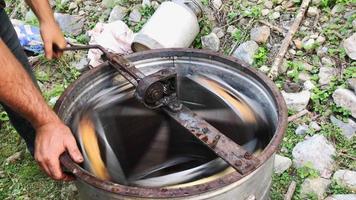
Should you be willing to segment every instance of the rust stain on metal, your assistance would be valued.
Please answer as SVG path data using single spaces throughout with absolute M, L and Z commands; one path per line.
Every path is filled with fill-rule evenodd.
M 259 163 L 259 159 L 250 154 L 250 159 L 246 159 L 245 156 L 248 152 L 242 147 L 227 137 L 207 122 L 198 116 L 188 108 L 182 105 L 182 109 L 178 112 L 174 112 L 167 108 L 162 108 L 166 113 L 180 124 L 207 146 L 216 154 L 223 159 L 240 173 L 245 174 L 256 168 Z

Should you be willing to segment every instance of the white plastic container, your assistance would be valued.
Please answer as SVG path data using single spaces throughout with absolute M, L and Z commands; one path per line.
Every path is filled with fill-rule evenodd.
M 132 50 L 136 52 L 150 49 L 169 48 L 180 48 L 189 47 L 199 32 L 198 18 L 201 14 L 202 10 L 200 2 L 196 0 L 182 0 L 180 1 L 171 1 L 163 2 L 143 27 L 140 32 L 135 35 L 132 45 Z

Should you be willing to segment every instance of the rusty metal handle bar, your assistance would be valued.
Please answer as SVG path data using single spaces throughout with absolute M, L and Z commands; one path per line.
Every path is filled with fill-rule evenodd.
M 175 76 L 175 72 L 171 70 L 162 70 L 151 75 L 146 76 L 129 61 L 127 59 L 120 55 L 109 52 L 103 47 L 99 45 L 89 45 L 85 46 L 73 45 L 69 47 L 59 49 L 63 51 L 85 50 L 92 49 L 98 49 L 102 51 L 104 55 L 104 60 L 108 60 L 110 65 L 117 69 L 124 77 L 136 87 L 136 91 L 135 94 L 137 99 L 145 104 L 150 109 L 160 108 L 169 116 L 176 121 L 210 149 L 218 156 L 224 160 L 241 174 L 245 174 L 256 168 L 260 162 L 259 159 L 247 151 L 241 146 L 237 144 L 203 119 L 198 116 L 187 107 L 180 103 L 174 92 L 163 93 L 169 89 L 170 83 Z M 147 99 L 160 104 L 152 105 L 148 105 Z
M 132 65 L 129 61 L 120 55 L 118 54 L 112 53 L 106 50 L 103 46 L 99 45 L 78 45 L 70 44 L 70 46 L 68 47 L 62 48 L 58 50 L 65 51 L 70 51 L 83 50 L 96 49 L 100 50 L 103 54 L 103 58 L 104 60 L 108 60 L 110 64 L 111 65 L 115 68 L 128 80 L 134 85 L 137 86 L 138 82 L 144 77 L 144 74 L 142 73 L 133 66 Z M 127 76 L 129 75 L 130 77 Z

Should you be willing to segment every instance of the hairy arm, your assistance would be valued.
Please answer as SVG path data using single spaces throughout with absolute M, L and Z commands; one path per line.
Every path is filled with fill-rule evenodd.
M 58 180 L 70 180 L 69 176 L 63 173 L 60 166 L 59 157 L 63 152 L 68 151 L 74 161 L 79 162 L 84 161 L 76 144 L 76 142 L 70 130 L 58 117 L 46 103 L 40 92 L 33 83 L 30 77 L 22 66 L 14 56 L 3 41 L 0 38 L 0 102 L 4 103 L 28 120 L 32 124 L 36 131 L 35 148 L 35 158 L 43 170 L 52 178 Z
M 54 19 L 52 10 L 48 1 L 49 0 L 26 0 L 26 2 L 31 8 L 41 23 L 51 23 L 55 22 L 55 19 Z
M 29 120 L 35 128 L 39 127 L 49 122 L 54 121 L 60 121 L 56 115 L 46 103 L 41 95 L 39 91 L 33 83 L 30 77 L 25 70 L 0 38 L 0 100 L 10 107 L 14 110 L 21 114 L 25 118 Z
M 45 54 L 48 59 L 57 58 L 61 56 L 62 52 L 60 51 L 54 51 L 54 49 L 64 48 L 66 46 L 66 42 L 60 29 L 54 18 L 53 13 L 49 4 L 48 0 L 26 0 L 26 2 L 31 8 L 39 20 L 40 24 L 40 30 L 42 38 L 44 43 L 45 49 Z

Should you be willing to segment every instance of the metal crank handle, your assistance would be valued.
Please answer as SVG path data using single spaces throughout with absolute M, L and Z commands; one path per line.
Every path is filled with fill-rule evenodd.
M 246 174 L 257 168 L 260 162 L 259 159 L 252 154 L 247 151 L 241 146 L 237 144 L 203 119 L 201 118 L 184 105 L 180 105 L 180 109 L 178 112 L 174 111 L 169 107 L 163 107 L 163 111 L 191 133 L 211 150 L 218 156 L 224 160 L 241 174 Z M 174 104 L 181 104 L 178 102 L 171 102 Z
M 138 82 L 144 77 L 144 74 L 136 68 L 135 67 L 132 63 L 122 56 L 118 54 L 112 53 L 106 50 L 103 46 L 99 45 L 78 45 L 67 42 L 70 46 L 64 48 L 58 49 L 61 51 L 68 51 L 85 50 L 96 49 L 100 50 L 103 54 L 102 59 L 108 61 L 110 65 L 111 65 L 116 69 L 128 80 L 134 85 L 137 86 Z
M 62 48 L 57 49 L 57 50 L 64 51 L 71 51 L 82 50 L 97 49 L 103 52 L 103 53 L 106 58 L 108 54 L 109 56 L 109 53 L 103 46 L 99 45 L 79 45 L 68 42 L 67 43 L 71 46 L 69 46 Z M 55 46 L 54 48 L 59 48 Z

